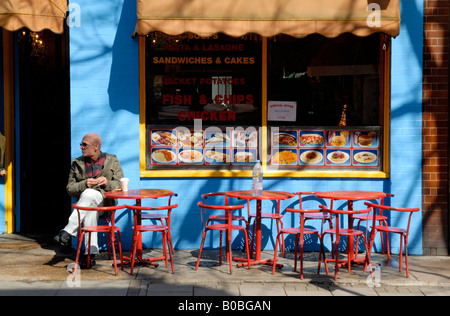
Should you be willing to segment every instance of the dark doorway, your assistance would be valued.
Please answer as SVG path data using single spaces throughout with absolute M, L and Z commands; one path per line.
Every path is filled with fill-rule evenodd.
M 70 205 L 71 201 L 65 190 L 70 162 L 70 102 L 68 34 L 67 30 L 61 35 L 45 30 L 37 33 L 25 29 L 18 32 L 18 88 L 19 110 L 17 114 L 19 119 L 19 139 L 16 163 L 20 171 L 20 191 L 16 196 L 20 210 L 20 232 L 25 233 L 45 233 L 52 234 L 58 232 L 65 224 L 70 213 Z

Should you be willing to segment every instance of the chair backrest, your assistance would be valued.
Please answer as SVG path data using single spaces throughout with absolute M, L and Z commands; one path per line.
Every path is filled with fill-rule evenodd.
M 155 211 L 166 210 L 170 211 L 175 208 L 178 207 L 178 204 L 174 204 L 172 205 L 154 206 L 145 206 L 129 205 L 125 205 L 125 207 L 132 210 L 147 211 Z
M 200 200 L 197 204 L 200 209 L 201 209 L 201 213 L 203 213 L 203 211 L 212 210 L 223 210 L 227 216 L 228 220 L 227 221 L 228 224 L 231 228 L 232 222 L 232 214 L 233 210 L 240 210 L 244 208 L 244 205 L 211 205 L 205 204 L 201 201 Z M 203 214 L 202 216 L 202 223 L 203 221 Z M 202 225 L 203 227 L 203 222 Z
M 286 208 L 286 212 L 299 214 L 299 216 L 300 228 L 303 229 L 305 225 L 305 214 L 311 213 L 315 213 L 316 214 L 322 210 L 318 209 L 302 209 L 290 208 Z
M 322 211 L 319 207 L 320 203 L 315 196 L 316 191 L 302 191 L 300 192 L 294 192 L 293 194 L 298 196 L 299 200 L 299 204 L 298 208 L 286 208 L 286 213 L 294 213 L 299 214 L 300 226 L 300 228 L 303 228 L 304 224 L 304 222 L 305 214 L 310 213 L 317 213 Z M 313 197 L 317 203 L 317 208 L 304 208 L 303 201 L 304 199 L 309 197 Z
M 209 192 L 211 193 L 207 193 L 201 194 L 202 199 L 204 204 L 206 204 L 206 200 L 210 197 L 224 196 L 225 205 L 228 205 L 228 197 L 225 192 Z
M 208 204 L 206 200 L 211 197 L 223 197 L 223 201 L 219 202 L 221 203 L 216 205 L 220 205 L 228 205 L 228 197 L 225 192 L 208 192 L 210 193 L 205 193 L 201 194 L 202 200 L 202 204 L 207 205 L 212 205 L 209 201 Z M 201 221 L 202 229 L 204 228 L 204 219 L 203 220 L 204 214 L 203 214 L 205 211 L 205 217 L 206 215 L 206 209 L 204 208 L 202 209 L 201 207 L 200 213 L 201 217 Z M 216 201 L 217 203 L 217 199 L 213 199 L 215 203 Z
M 207 198 L 211 196 L 226 196 L 226 192 L 211 192 L 209 193 L 205 193 L 201 194 L 202 198 L 206 199 Z
M 310 197 L 314 197 L 318 204 L 317 205 L 317 212 L 321 211 L 320 210 L 318 207 L 320 202 L 319 201 L 315 195 L 318 192 L 314 191 L 300 191 L 302 192 L 297 192 L 293 193 L 293 194 L 298 196 L 299 200 L 299 209 L 304 209 L 303 203 L 305 198 Z
M 87 211 L 106 212 L 110 212 L 111 214 L 109 223 L 113 228 L 115 225 L 115 212 L 116 210 L 125 209 L 126 205 L 105 206 L 87 207 L 83 206 L 79 206 L 75 204 L 72 204 L 73 209 L 77 209 L 78 219 L 78 229 L 80 236 L 81 234 L 81 225 L 80 210 Z
M 167 210 L 167 221 L 169 229 L 170 229 L 171 217 L 171 212 L 174 208 L 178 207 L 178 204 L 174 204 L 172 205 L 152 206 L 147 206 L 129 205 L 125 205 L 125 207 L 131 210 L 133 210 L 133 212 L 140 211 L 158 211 Z
M 334 227 L 337 231 L 338 233 L 340 228 L 343 228 L 340 223 L 340 216 L 338 215 L 343 215 L 352 216 L 358 214 L 366 214 L 370 212 L 371 208 L 370 207 L 366 209 L 358 210 L 340 210 L 328 208 L 327 206 L 321 205 L 320 207 L 323 213 L 324 212 L 329 213 L 335 215 L 334 217 L 335 221 L 335 227 Z M 349 227 L 350 230 L 353 227 Z
M 390 193 L 386 193 L 385 192 L 386 196 L 381 198 L 380 201 L 380 205 L 385 205 L 385 199 L 388 198 L 394 197 L 394 194 Z M 383 211 L 381 209 L 379 212 L 379 215 L 383 215 Z M 375 204 L 377 203 L 372 203 Z
M 165 205 L 171 205 L 172 199 L 173 197 L 177 197 L 178 195 L 178 194 L 173 192 L 172 194 L 162 197 L 156 197 L 152 199 L 162 203 L 161 205 L 167 204 Z M 141 202 L 144 203 L 144 201 L 148 201 L 151 199 L 146 199 Z M 168 202 L 165 202 L 166 201 Z
M 381 205 L 368 202 L 365 202 L 365 206 L 366 205 L 373 209 L 373 222 L 374 228 L 376 222 L 375 218 L 377 213 L 377 210 L 382 211 L 393 211 L 409 213 L 408 222 L 406 230 L 407 234 L 409 233 L 409 229 L 412 216 L 412 214 L 420 210 L 420 208 L 403 208 L 384 205 Z
M 299 191 L 301 192 L 296 192 L 292 194 L 299 196 L 299 208 L 302 209 L 303 207 L 303 203 L 305 198 L 311 197 L 315 197 L 316 198 L 318 203 L 318 208 L 320 204 L 320 202 L 318 198 L 317 199 L 316 193 L 319 193 L 319 191 Z M 333 209 L 333 204 L 334 200 L 332 199 L 331 198 L 330 204 L 330 208 Z

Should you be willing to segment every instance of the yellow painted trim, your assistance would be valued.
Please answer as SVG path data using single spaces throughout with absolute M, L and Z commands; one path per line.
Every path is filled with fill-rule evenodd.
M 267 73 L 268 75 L 267 43 L 268 42 L 267 38 L 263 37 L 262 40 L 262 100 L 262 137 L 260 137 L 260 144 L 259 148 L 261 155 L 261 159 L 263 170 L 267 164 L 267 121 L 267 105 L 268 101 L 267 96 L 268 95 L 267 90 Z
M 390 169 L 390 127 L 391 117 L 390 104 L 391 94 L 390 90 L 391 82 L 391 39 L 387 36 L 382 36 L 385 38 L 386 48 L 383 52 L 384 64 L 384 69 L 383 73 L 384 77 L 384 98 L 383 102 L 384 108 L 384 112 L 383 137 L 383 171 L 387 174 L 389 179 Z
M 145 64 L 145 37 L 141 36 L 139 38 L 139 88 L 140 92 L 139 96 L 140 100 L 140 117 L 139 121 L 140 139 L 140 166 L 141 174 L 146 168 L 146 132 L 146 95 Z
M 15 140 L 14 133 L 14 74 L 13 51 L 13 33 L 5 30 L 3 30 L 3 45 L 4 85 L 4 121 L 6 142 L 5 157 L 5 169 L 7 173 L 5 181 L 5 211 L 6 233 L 12 233 L 15 231 L 14 210 L 14 164 L 14 144 Z
M 274 171 L 264 170 L 264 177 L 281 177 L 304 178 L 384 178 L 389 178 L 387 173 L 380 171 L 334 171 L 330 170 L 326 171 L 315 170 L 303 171 L 286 171 L 280 170 Z M 141 172 L 140 176 L 147 178 L 158 178 L 162 177 L 169 178 L 179 178 L 202 177 L 221 177 L 225 178 L 230 177 L 251 177 L 252 173 L 251 170 L 246 171 L 238 170 L 146 170 Z
M 387 178 L 388 176 L 385 172 L 379 171 L 353 171 L 331 170 L 323 171 L 319 170 L 297 171 L 282 171 L 279 170 L 275 171 L 264 171 L 264 177 L 282 177 L 305 178 L 367 178 Z

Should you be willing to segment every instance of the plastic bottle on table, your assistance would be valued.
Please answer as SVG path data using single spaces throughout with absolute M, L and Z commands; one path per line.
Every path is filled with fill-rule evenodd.
M 263 175 L 261 163 L 258 159 L 253 169 L 252 190 L 252 196 L 260 196 L 262 195 L 263 187 Z

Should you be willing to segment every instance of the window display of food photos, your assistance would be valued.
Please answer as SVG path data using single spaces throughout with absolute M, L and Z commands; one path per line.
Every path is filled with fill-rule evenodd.
M 289 167 L 311 167 L 334 168 L 350 167 L 354 168 L 371 167 L 379 167 L 379 158 L 380 148 L 379 131 L 367 130 L 313 130 L 291 129 L 281 130 L 275 129 L 271 131 L 271 149 L 270 166 Z
M 157 166 L 233 166 L 252 165 L 256 162 L 258 155 L 258 132 L 254 129 L 250 128 L 246 129 L 233 129 L 224 131 L 218 128 L 199 131 L 195 131 L 188 129 L 161 129 L 150 129 L 150 166 Z

